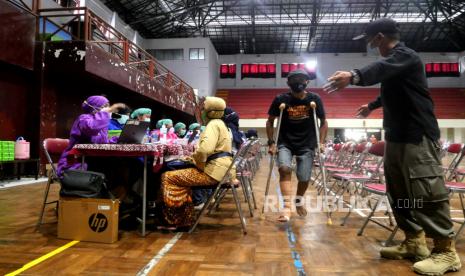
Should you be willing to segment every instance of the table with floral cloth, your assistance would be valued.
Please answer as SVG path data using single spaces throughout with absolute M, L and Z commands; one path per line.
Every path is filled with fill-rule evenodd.
M 192 155 L 194 151 L 194 145 L 168 144 L 76 144 L 70 152 L 70 155 L 79 156 L 118 157 L 141 157 L 145 156 L 154 158 L 152 168 L 154 172 L 158 172 L 161 168 L 164 162 L 182 158 L 183 157 Z
M 82 163 L 86 156 L 103 157 L 144 157 L 143 195 L 142 214 L 142 228 L 142 236 L 145 236 L 146 232 L 146 198 L 147 176 L 146 172 L 148 167 L 147 160 L 148 157 L 153 157 L 154 159 L 152 166 L 153 172 L 158 172 L 161 168 L 164 162 L 173 160 L 192 155 L 195 149 L 193 145 L 171 144 L 158 144 L 153 144 L 76 144 L 69 153 L 69 156 L 83 157 Z

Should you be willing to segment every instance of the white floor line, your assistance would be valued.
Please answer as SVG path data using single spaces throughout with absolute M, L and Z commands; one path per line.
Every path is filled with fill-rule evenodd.
M 0 190 L 19 186 L 30 185 L 34 184 L 43 183 L 47 181 L 47 179 L 46 177 L 42 177 L 36 180 L 34 179 L 36 178 L 24 178 L 20 180 L 14 180 L 4 181 L 0 181 Z
M 170 240 L 165 245 L 143 268 L 135 275 L 139 276 L 143 276 L 148 275 L 148 274 L 155 266 L 166 254 L 176 243 L 181 237 L 183 233 L 179 232 Z

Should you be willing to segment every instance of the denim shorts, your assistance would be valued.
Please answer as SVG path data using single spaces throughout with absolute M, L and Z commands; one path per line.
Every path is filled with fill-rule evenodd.
M 278 145 L 278 158 L 277 156 L 278 163 L 278 167 L 285 167 L 292 168 L 292 160 L 293 156 L 296 156 L 296 163 L 297 161 L 296 172 L 297 178 L 299 182 L 308 182 L 311 177 L 313 161 L 315 153 L 312 149 L 308 148 L 297 150 L 293 150 L 285 145 Z

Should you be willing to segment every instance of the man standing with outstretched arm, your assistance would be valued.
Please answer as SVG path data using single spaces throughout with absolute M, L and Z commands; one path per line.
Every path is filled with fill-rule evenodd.
M 320 97 L 316 94 L 310 92 L 306 92 L 305 89 L 312 78 L 305 70 L 296 70 L 289 73 L 287 83 L 291 90 L 290 92 L 279 95 L 274 99 L 268 111 L 269 117 L 266 124 L 266 128 L 268 139 L 269 153 L 275 155 L 278 151 L 278 163 L 280 178 L 280 186 L 284 201 L 284 209 L 277 221 L 284 222 L 289 221 L 291 216 L 291 204 L 290 200 L 292 189 L 291 187 L 292 161 L 293 156 L 296 156 L 297 165 L 296 170 L 298 181 L 296 204 L 297 213 L 301 216 L 305 216 L 307 212 L 301 199 L 305 193 L 308 187 L 311 175 L 313 160 L 315 154 L 314 150 L 318 147 L 317 143 L 312 110 L 309 104 L 313 101 L 317 104 L 316 113 L 321 122 L 320 131 L 320 142 L 325 142 L 328 127 L 326 122 L 324 108 Z M 280 112 L 279 106 L 284 102 L 285 108 L 283 112 L 280 131 L 278 139 L 278 146 L 273 139 L 273 127 L 275 119 L 279 116 Z
M 336 72 L 328 79 L 329 84 L 324 88 L 331 92 L 339 90 L 349 85 L 367 86 L 381 83 L 380 96 L 374 101 L 359 108 L 357 116 L 365 118 L 376 108 L 383 107 L 384 118 L 383 125 L 386 132 L 385 171 L 388 198 L 398 225 L 405 232 L 405 239 L 400 245 L 381 249 L 381 257 L 395 259 L 411 258 L 417 261 L 413 266 L 415 272 L 425 275 L 441 275 L 449 271 L 458 271 L 461 267 L 461 262 L 455 248 L 453 226 L 450 216 L 450 206 L 439 155 L 440 148 L 438 142 L 440 135 L 438 124 L 433 109 L 433 103 L 428 88 L 423 64 L 417 53 L 399 41 L 400 37 L 397 23 L 393 19 L 382 18 L 368 24 L 365 34 L 353 39 L 366 38 L 368 51 L 378 51 L 382 58 L 360 69 L 355 69 L 349 72 L 343 71 Z M 430 254 L 425 239 L 425 234 L 434 239 L 434 248 Z

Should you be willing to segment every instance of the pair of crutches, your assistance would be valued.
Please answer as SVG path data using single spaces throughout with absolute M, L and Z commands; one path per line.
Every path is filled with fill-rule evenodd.
M 320 169 L 322 173 L 323 184 L 324 194 L 323 204 L 324 204 L 323 208 L 327 214 L 327 224 L 332 226 L 331 214 L 329 210 L 327 196 L 328 198 L 328 192 L 327 187 L 325 170 L 324 163 L 324 157 L 319 148 L 320 144 L 320 139 L 319 126 L 316 114 L 316 110 L 317 104 L 313 101 L 309 104 L 313 111 L 313 116 L 317 141 L 318 148 L 317 148 L 320 166 Z M 275 159 L 273 155 L 270 159 L 269 173 L 268 175 L 265 193 L 264 204 L 262 210 L 263 215 L 267 197 L 269 193 L 269 188 Z M 280 112 L 279 117 L 277 125 L 277 130 L 274 134 L 274 140 L 277 146 L 278 142 L 283 112 L 285 108 L 285 104 L 283 103 L 279 106 Z

